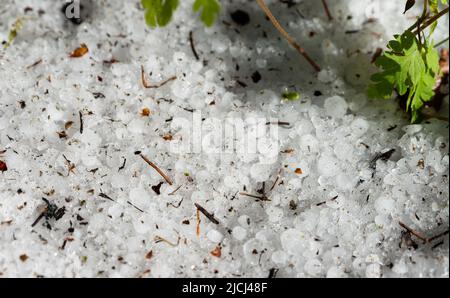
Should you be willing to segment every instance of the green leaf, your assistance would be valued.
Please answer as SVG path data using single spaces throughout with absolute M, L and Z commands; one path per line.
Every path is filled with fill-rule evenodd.
M 179 4 L 179 0 L 141 0 L 143 6 L 145 10 L 145 18 L 146 22 L 150 27 L 154 28 L 158 26 L 163 27 L 167 25 L 171 20 L 174 12 L 177 8 Z
M 3 47 L 5 49 L 7 49 L 13 42 L 17 36 L 18 32 L 22 29 L 23 25 L 23 20 L 20 16 L 19 19 L 18 17 L 10 30 L 8 34 L 8 38 L 6 42 Z
M 392 95 L 395 85 L 395 74 L 400 70 L 400 66 L 392 60 L 383 55 L 378 58 L 375 63 L 376 66 L 381 67 L 384 71 L 372 75 L 371 79 L 374 83 L 369 86 L 368 94 L 370 98 L 375 98 L 390 99 Z
M 287 100 L 294 101 L 300 99 L 300 94 L 297 92 L 284 92 L 282 95 L 283 98 Z
M 433 13 L 433 14 L 437 14 L 439 11 L 439 0 L 428 0 L 430 9 Z M 443 5 L 448 5 L 448 1 L 446 0 L 440 0 L 440 3 Z
M 368 87 L 368 97 L 388 99 L 390 98 L 394 89 L 401 95 L 408 94 L 407 111 L 411 111 L 412 117 L 411 122 L 417 121 L 421 109 L 426 101 L 431 100 L 434 94 L 435 79 L 439 71 L 439 55 L 433 44 L 426 40 L 422 45 L 412 32 L 406 31 L 400 36 L 395 36 L 395 40 L 388 42 L 388 50 L 376 60 L 375 65 L 383 70 L 375 74 L 371 78 L 373 83 Z
M 434 13 L 437 11 L 438 11 L 439 5 L 438 0 L 428 0 L 429 2 L 429 6 L 431 11 Z
M 428 46 L 428 50 L 426 51 L 425 56 L 426 63 L 427 65 L 434 74 L 438 74 L 440 70 L 440 66 L 439 61 L 440 63 L 440 57 L 438 51 L 434 48 L 434 44 L 432 43 L 431 42 Z
M 208 27 L 212 26 L 214 23 L 220 11 L 220 4 L 216 1 L 218 0 L 196 0 L 193 6 L 193 8 L 194 12 L 198 12 L 200 9 L 201 11 L 200 17 L 203 23 Z

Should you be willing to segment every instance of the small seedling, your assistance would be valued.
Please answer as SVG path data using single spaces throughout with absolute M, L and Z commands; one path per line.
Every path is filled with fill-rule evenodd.
M 17 18 L 15 22 L 9 32 L 7 41 L 6 42 L 3 47 L 5 49 L 7 49 L 13 42 L 17 36 L 19 31 L 23 28 L 24 19 L 20 17 L 21 18 Z
M 146 22 L 149 26 L 153 28 L 158 27 L 163 27 L 167 25 L 171 20 L 175 11 L 179 5 L 179 0 L 142 0 L 141 2 L 146 12 L 145 17 Z M 193 5 L 194 12 L 200 12 L 200 18 L 205 25 L 209 27 L 213 25 L 220 11 L 220 4 L 215 0 L 196 0 Z
M 284 92 L 282 95 L 283 99 L 291 101 L 294 101 L 300 99 L 300 94 L 297 92 Z
M 369 86 L 368 93 L 369 97 L 374 98 L 390 99 L 395 90 L 400 97 L 406 97 L 406 111 L 411 113 L 411 122 L 414 123 L 420 119 L 420 112 L 426 102 L 431 101 L 435 94 L 434 90 L 436 85 L 436 81 L 440 75 L 439 55 L 432 38 L 433 33 L 437 25 L 437 20 L 449 12 L 449 7 L 439 11 L 439 0 L 424 0 L 424 6 L 422 15 L 413 25 L 400 35 L 395 35 L 393 40 L 389 41 L 386 51 L 375 60 L 375 65 L 383 70 L 373 75 L 371 79 L 373 83 Z M 416 1 L 412 0 L 408 0 L 405 8 L 405 12 L 414 7 Z M 440 0 L 441 5 L 446 5 L 448 0 Z M 428 34 L 424 31 L 430 27 Z

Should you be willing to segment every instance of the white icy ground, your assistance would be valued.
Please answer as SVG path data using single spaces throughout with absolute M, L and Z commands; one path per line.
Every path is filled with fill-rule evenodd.
M 267 277 L 271 269 L 278 270 L 277 277 L 449 277 L 448 235 L 425 245 L 413 236 L 417 249 L 400 244 L 403 230 L 399 221 L 429 237 L 447 230 L 449 223 L 449 190 L 448 123 L 435 119 L 416 125 L 409 125 L 396 101 L 367 100 L 364 90 L 373 69 L 369 62 L 374 50 L 411 23 L 418 11 L 402 15 L 404 1 L 328 0 L 335 20 L 332 24 L 325 17 L 320 1 L 303 1 L 290 8 L 278 1 L 268 1 L 287 29 L 312 55 L 324 69 L 318 77 L 297 53 L 282 40 L 253 1 L 220 0 L 223 7 L 220 19 L 213 28 L 205 29 L 191 9 L 192 0 L 183 0 L 171 24 L 163 29 L 151 30 L 145 26 L 139 1 L 95 1 L 87 20 L 78 27 L 66 21 L 60 11 L 63 0 L 0 0 L 0 41 L 5 40 L 17 17 L 24 16 L 24 26 L 11 46 L 0 54 L 0 152 L 9 169 L 0 175 L 0 277 Z M 175 126 L 180 117 L 193 122 L 191 110 L 201 110 L 203 135 L 221 136 L 221 123 L 247 121 L 245 131 L 258 133 L 261 153 L 175 153 L 170 144 L 190 141 L 189 128 Z M 60 220 L 49 219 L 51 230 L 46 227 L 44 218 L 32 229 L 43 203 L 42 196 L 67 211 Z M 289 122 L 291 126 L 277 126 L 280 140 L 264 138 L 264 131 L 251 121 L 255 117 Z M 163 170 L 174 182 L 173 187 L 163 182 L 159 196 L 151 187 L 165 181 L 134 152 L 140 151 Z M 145 67 L 148 82 L 159 82 L 175 74 L 178 78 L 159 89 L 143 89 L 140 78 L 140 65 Z M 231 20 L 230 13 L 239 7 L 250 13 L 250 24 L 241 27 Z M 217 226 L 200 213 L 200 234 L 196 235 L 197 217 L 194 203 L 200 204 L 220 222 Z M 258 194 L 264 180 L 269 201 L 261 201 L 238 193 Z M 287 90 L 296 90 L 302 95 L 299 101 L 283 101 L 280 95 Z M 83 42 L 90 52 L 80 59 L 67 56 Z M 374 156 L 396 148 L 391 158 L 369 165 Z M 188 36 L 191 29 L 200 61 L 196 60 L 191 50 Z M 245 145 L 245 135 L 235 135 L 235 144 L 240 148 Z M 262 80 L 254 84 L 251 76 L 257 70 Z M 79 112 L 83 115 L 84 128 L 81 135 Z M 143 108 L 150 109 L 150 117 L 141 116 Z M 441 113 L 448 114 L 448 96 Z M 444 31 L 437 33 L 437 40 L 449 34 Z M 280 178 L 273 190 L 269 191 L 278 174 Z M 119 61 L 113 64 L 103 63 L 113 58 Z M 65 157 L 73 164 L 70 172 Z M 213 138 L 213 148 L 221 145 Z M 41 59 L 42 63 L 27 68 Z M 26 6 L 34 9 L 25 13 Z

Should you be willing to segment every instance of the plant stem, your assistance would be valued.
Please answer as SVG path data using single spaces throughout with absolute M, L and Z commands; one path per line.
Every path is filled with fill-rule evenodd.
M 272 13 L 268 6 L 265 4 L 264 0 L 257 0 L 257 2 L 261 8 L 265 13 L 275 27 L 289 43 L 292 46 L 303 56 L 314 69 L 318 72 L 322 69 L 320 67 L 306 52 L 287 32 L 281 25 L 276 18 Z
M 418 26 L 422 22 L 426 19 L 427 15 L 428 7 L 428 0 L 424 0 L 424 6 L 422 14 L 413 25 L 408 28 L 408 31 L 411 31 Z
M 448 37 L 443 40 L 437 43 L 434 47 L 436 48 L 440 46 L 449 41 L 449 37 Z
M 440 18 L 449 12 L 449 7 L 446 8 L 427 20 L 423 25 L 421 28 L 422 32 L 424 30 L 431 25 Z M 415 34 L 419 33 L 418 32 L 418 30 L 416 30 L 412 32 Z

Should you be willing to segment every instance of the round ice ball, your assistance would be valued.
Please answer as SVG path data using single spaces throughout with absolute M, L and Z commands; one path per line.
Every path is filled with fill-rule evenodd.
M 300 141 L 300 146 L 302 151 L 305 152 L 318 152 L 320 147 L 319 142 L 314 136 L 310 134 L 306 134 L 306 135 L 301 136 Z
M 253 179 L 259 182 L 267 181 L 269 178 L 271 173 L 270 170 L 270 165 L 263 164 L 259 163 L 257 163 L 251 166 L 250 172 Z
M 339 170 L 338 161 L 334 158 L 330 156 L 324 155 L 319 158 L 318 165 L 318 169 L 321 174 L 325 176 L 329 177 L 333 176 L 338 173 Z
M 322 270 L 322 264 L 319 260 L 315 259 L 309 259 L 305 264 L 304 268 L 307 273 L 312 276 L 317 276 L 321 274 Z
M 284 251 L 280 250 L 273 252 L 271 258 L 274 263 L 280 264 L 284 264 L 288 260 L 288 256 Z
M 308 242 L 304 233 L 296 229 L 288 229 L 281 234 L 280 238 L 282 246 L 284 251 L 291 255 L 301 255 L 304 249 Z
M 208 231 L 208 232 L 206 236 L 211 242 L 218 243 L 223 240 L 223 234 L 216 230 L 212 230 Z
M 379 264 L 375 263 L 373 264 L 371 264 L 366 267 L 366 277 L 369 278 L 380 278 L 381 276 L 381 267 Z
M 361 118 L 357 118 L 352 122 L 351 127 L 352 131 L 355 136 L 359 137 L 363 135 L 368 131 L 369 127 L 369 123 L 365 120 Z
M 340 118 L 344 117 L 347 112 L 348 106 L 348 105 L 344 98 L 343 98 L 339 96 L 334 96 L 329 98 L 328 97 L 325 101 L 324 106 L 327 116 L 328 115 L 334 118 Z
M 283 211 L 281 208 L 275 207 L 268 207 L 266 210 L 266 212 L 268 216 L 269 221 L 274 223 L 280 221 L 283 216 Z
M 346 277 L 346 274 L 342 268 L 336 266 L 331 266 L 327 272 L 327 278 L 341 278 Z
M 246 229 L 243 228 L 239 226 L 235 226 L 237 227 L 233 228 L 232 233 L 233 237 L 238 240 L 244 240 L 246 237 L 247 233 Z
M 375 208 L 378 213 L 383 214 L 389 214 L 394 210 L 395 206 L 395 202 L 393 199 L 386 197 L 379 197 L 375 202 Z

